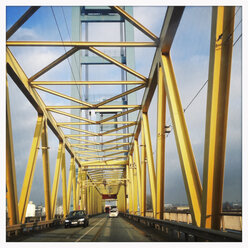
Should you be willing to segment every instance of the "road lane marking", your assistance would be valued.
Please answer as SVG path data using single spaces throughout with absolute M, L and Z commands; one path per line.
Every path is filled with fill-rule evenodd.
M 105 219 L 107 218 L 104 218 L 102 219 L 98 222 L 97 222 L 95 226 L 94 226 L 84 234 L 79 238 L 76 240 L 74 241 L 76 242 L 80 241 L 83 237 L 87 235 L 89 232 L 95 228 L 97 224 L 98 224 Z

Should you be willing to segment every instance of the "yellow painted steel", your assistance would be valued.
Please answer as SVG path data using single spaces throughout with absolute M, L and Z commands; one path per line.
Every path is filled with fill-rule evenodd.
M 210 49 L 209 71 L 206 120 L 205 142 L 204 159 L 203 182 L 202 211 L 201 227 L 204 227 L 218 230 L 221 226 L 221 219 L 224 177 L 225 157 L 226 143 L 226 139 L 228 112 L 228 108 L 232 59 L 233 38 L 235 7 L 213 7 L 212 12 L 211 44 Z
M 102 136 L 104 136 L 106 134 L 115 132 L 123 129 L 128 128 L 137 124 L 135 122 L 134 124 L 130 124 L 119 127 L 111 130 L 109 130 L 105 132 L 100 134 Z
M 111 109 L 122 109 L 135 108 L 139 108 L 142 106 L 140 105 L 106 105 L 100 106 L 96 108 L 92 107 L 92 108 L 86 106 L 80 105 L 56 105 L 52 106 L 46 106 L 47 111 L 48 110 L 53 109 L 81 109 L 85 110 L 92 109 L 94 110 L 95 109 L 101 110 L 106 109 L 106 110 Z
M 132 211 L 129 213 L 134 214 L 135 214 L 135 204 L 134 200 L 135 196 L 134 189 L 135 191 L 134 186 L 134 172 L 133 159 L 132 155 L 129 155 L 129 166 L 130 186 L 131 192 L 130 196 L 131 202 L 129 211 Z M 137 199 L 137 196 L 136 197 Z
M 87 214 L 90 215 L 90 188 L 87 184 L 86 192 L 87 190 L 86 196 L 87 194 Z
M 96 123 L 94 124 L 96 125 L 107 125 L 122 124 L 136 124 L 136 122 L 130 121 L 114 121 L 112 122 Z M 63 125 L 95 125 L 91 123 L 85 122 L 58 122 L 57 124 L 58 126 Z
M 126 160 L 120 160 L 122 161 L 116 160 L 110 160 L 112 161 L 107 161 L 101 162 L 97 161 L 85 162 L 81 162 L 81 166 L 93 166 L 98 165 L 96 166 L 104 165 L 108 166 L 109 165 L 125 165 L 129 162 Z
M 83 199 L 83 192 L 84 194 L 83 190 L 83 187 L 84 183 L 83 185 L 84 182 L 83 177 L 83 173 L 80 167 L 79 179 L 80 181 L 80 210 L 83 210 L 84 206 L 82 205 L 84 204 Z
M 29 82 L 31 82 L 38 78 L 57 65 L 72 55 L 80 49 L 76 47 L 73 48 L 67 52 L 57 59 L 44 68 L 28 79 Z
M 164 205 L 164 188 L 165 182 L 164 184 L 165 158 L 165 133 L 166 105 L 166 99 L 165 88 L 164 86 L 162 69 L 160 66 L 158 69 L 158 81 L 157 114 L 157 146 L 156 153 L 157 151 L 156 165 L 156 183 L 157 197 L 156 208 L 157 206 L 156 214 L 156 218 L 159 219 L 163 219 Z
M 13 140 L 12 129 L 11 118 L 10 103 L 9 98 L 8 83 L 6 80 L 6 174 L 7 196 L 7 204 L 9 221 L 9 225 L 19 224 L 19 214 L 18 205 L 17 190 L 16 179 L 15 162 L 14 151 Z
M 105 105 L 106 107 L 106 104 L 113 101 L 126 95 L 130 94 L 139 90 L 145 87 L 145 85 L 141 85 L 139 86 L 138 86 L 129 90 L 126 91 L 120 94 L 110 98 L 99 103 L 94 105 L 93 107 L 96 108 L 100 108 L 98 107 Z M 105 120 L 106 122 L 106 119 Z
M 111 6 L 111 8 L 121 15 L 124 18 L 133 25 L 146 35 L 151 39 L 155 41 L 157 43 L 159 39 L 157 39 L 159 38 L 155 35 L 140 23 L 136 20 L 124 10 L 121 7 L 117 6 Z
M 120 186 L 117 196 L 117 205 L 118 211 L 124 213 L 126 212 L 125 207 L 125 187 L 124 185 L 120 185 Z
M 58 92 L 53 90 L 48 89 L 44 87 L 36 85 L 33 85 L 33 88 L 38 89 L 45 92 L 50 93 L 50 94 L 55 95 L 68 100 L 84 105 L 90 107 L 94 106 L 93 105 L 84 101 L 74 98 L 64 94 Z
M 91 146 L 95 146 L 100 145 L 100 146 L 104 144 L 94 144 L 90 143 L 90 140 L 89 143 L 72 144 L 71 145 L 72 147 L 75 146 L 83 148 L 86 146 L 86 147 Z M 115 142 L 111 143 L 105 144 L 105 146 L 115 145 L 119 145 L 124 146 L 131 144 L 129 143 L 118 142 Z M 111 147 L 110 149 L 112 149 Z M 104 151 L 103 149 L 102 151 Z
M 45 118 L 42 131 L 41 138 L 42 151 L 43 171 L 44 191 L 45 208 L 46 214 L 46 220 L 50 220 L 52 218 L 51 193 L 50 173 L 49 156 L 48 148 L 49 150 L 48 143 L 47 125 L 47 121 Z
M 140 160 L 139 149 L 138 140 L 135 139 L 134 142 L 134 158 L 136 167 L 137 179 L 137 186 L 138 190 L 139 204 L 141 210 L 141 197 L 142 199 L 141 192 L 141 175 Z
M 55 120 L 50 113 L 47 112 L 46 107 L 46 106 L 42 100 L 37 93 L 30 85 L 27 77 L 9 49 L 7 47 L 6 52 L 7 73 L 9 74 L 9 75 L 18 86 L 39 114 L 43 114 L 46 119 L 49 126 L 59 140 L 64 140 L 62 141 L 66 143 L 66 148 L 70 154 L 75 156 L 75 160 L 79 165 L 79 162 L 75 153 L 70 147 L 69 142 L 65 140 L 65 136 L 63 132 L 58 128 Z
M 71 196 L 72 182 L 73 178 L 72 180 L 74 172 L 73 171 L 74 159 L 75 158 L 71 157 L 70 164 L 69 175 L 67 189 L 67 209 L 69 213 L 70 208 Z
M 86 184 L 87 172 L 82 170 L 82 167 L 81 169 L 82 173 L 83 177 L 82 176 L 83 182 L 83 210 L 86 210 L 87 204 L 87 198 L 86 194 L 87 194 L 86 190 L 86 186 L 85 186 Z
M 86 142 L 96 145 L 100 145 L 101 143 L 96 142 L 89 140 L 77 138 L 72 137 L 68 137 L 68 138 L 79 141 L 85 142 L 88 143 Z
M 141 125 L 142 113 L 143 112 L 147 112 L 149 107 L 156 88 L 157 82 L 154 78 L 156 77 L 156 72 L 158 63 L 160 62 L 161 52 L 165 53 L 169 53 L 172 44 L 183 13 L 185 7 L 181 6 L 169 6 L 167 9 L 163 25 L 161 31 L 159 39 L 159 46 L 156 50 L 154 57 L 149 74 L 147 86 L 144 92 L 141 104 L 142 104 L 142 111 L 140 109 L 137 120 L 138 123 L 134 130 L 135 137 L 137 138 L 141 129 Z M 132 146 L 130 146 L 130 150 L 134 150 Z
M 146 82 L 144 81 L 34 81 L 29 84 L 34 85 L 133 85 L 142 84 L 146 84 Z M 122 107 L 124 106 L 120 105 L 121 108 L 124 108 Z
M 79 200 L 79 194 L 80 188 L 78 180 L 77 179 L 76 190 L 76 208 L 74 208 L 74 210 L 78 210 Z
M 100 124 L 109 123 L 106 121 L 110 121 L 109 120 L 117 118 L 125 115 L 131 113 L 140 109 L 140 107 L 136 107 L 134 108 L 133 108 L 129 110 L 122 112 L 118 114 L 116 114 L 107 118 L 104 119 L 98 122 Z M 118 123 L 120 123 L 119 121 Z
M 122 150 L 118 148 L 122 147 L 126 145 L 119 145 L 117 146 L 111 147 L 106 149 L 100 150 L 103 152 L 107 152 L 105 151 L 112 152 L 128 152 L 128 150 Z
M 141 123 L 141 159 L 141 205 L 140 203 L 141 216 L 146 216 L 146 155 L 145 138 L 143 123 L 143 120 Z
M 201 204 L 202 188 L 196 164 L 190 140 L 185 120 L 184 113 L 181 102 L 177 86 L 171 59 L 169 54 L 161 55 L 161 61 L 165 79 L 164 82 L 171 116 L 174 130 L 178 153 L 179 155 L 182 172 L 189 205 L 191 211 L 192 221 L 194 225 L 200 226 L 201 216 Z
M 127 166 L 126 164 L 126 169 L 127 173 L 126 178 L 127 176 L 127 187 L 128 199 L 128 203 L 127 207 L 128 213 L 132 214 L 130 213 L 132 213 L 132 193 L 131 178 L 131 173 L 130 164 L 128 164 Z
M 60 170 L 62 158 L 63 142 L 59 142 L 58 152 L 57 157 L 55 171 L 53 182 L 52 195 L 52 218 L 56 217 L 55 216 L 55 213 L 57 197 L 58 189 L 60 174 Z
M 66 161 L 65 154 L 65 147 L 63 144 L 62 153 L 62 158 L 61 167 L 62 183 L 62 187 L 63 203 L 63 214 L 65 219 L 66 217 L 67 213 L 68 215 L 67 202 L 67 197 L 66 180 L 66 163 L 65 159 Z
M 148 118 L 147 113 L 143 113 L 143 121 L 145 137 L 146 151 L 148 164 L 148 168 L 150 183 L 151 193 L 153 208 L 153 213 L 154 219 L 156 216 L 156 178 L 154 166 L 154 162 L 152 148 L 150 133 Z
M 38 115 L 36 126 L 32 143 L 29 157 L 27 165 L 24 179 L 21 193 L 19 203 L 19 215 L 20 221 L 21 223 L 25 223 L 25 221 L 26 211 L 29 199 L 32 184 L 34 173 L 36 162 L 37 157 L 38 153 L 38 149 L 40 142 L 41 135 L 44 122 L 43 116 L 42 115 Z
M 7 41 L 6 44 L 8 46 L 44 46 L 49 47 L 53 46 L 74 47 L 82 48 L 95 47 L 152 47 L 156 46 L 156 42 L 89 42 L 79 41 L 81 42 L 65 41 L 61 42 L 57 41 Z
M 77 200 L 76 191 L 76 172 L 75 163 L 75 159 L 76 158 L 72 157 L 73 161 L 72 162 L 73 167 L 72 165 L 72 179 L 73 195 L 73 210 L 77 210 L 77 205 L 76 198 Z
M 137 215 L 138 213 L 138 190 L 137 175 L 137 169 L 135 164 L 133 162 L 133 214 Z
M 126 168 L 122 165 L 113 165 L 109 166 L 103 165 L 101 166 L 90 166 L 89 168 L 90 170 L 97 169 L 109 169 L 107 170 L 112 169 L 122 169 Z M 84 170 L 88 170 L 88 167 L 86 166 L 83 167 Z M 84 169 L 85 168 L 87 169 Z
M 76 115 L 70 114 L 66 112 L 61 111 L 53 109 L 48 111 L 52 112 L 66 116 L 80 120 L 86 121 L 88 124 L 96 124 L 96 122 L 82 117 Z
M 65 126 L 61 126 L 59 127 L 64 128 L 76 131 L 81 132 L 88 134 L 90 134 L 92 136 L 99 136 L 99 134 L 85 130 L 79 129 L 80 128 L 75 128 L 68 126 L 63 125 Z
M 125 136 L 114 139 L 109 140 L 101 143 L 103 145 L 108 144 L 108 143 L 120 140 L 124 139 L 128 137 L 131 137 L 132 135 L 128 136 Z
M 88 47 L 88 50 L 105 59 L 116 65 L 122 69 L 123 69 L 128 72 L 144 81 L 147 81 L 147 78 L 139 73 L 135 71 L 127 66 L 114 59 L 106 54 L 97 49 L 93 47 Z

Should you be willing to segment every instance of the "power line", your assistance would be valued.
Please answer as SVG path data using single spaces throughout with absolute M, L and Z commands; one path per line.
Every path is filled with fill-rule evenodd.
M 208 80 L 206 80 L 202 86 L 198 91 L 196 94 L 189 103 L 184 110 L 185 113 L 186 111 L 189 107 L 194 101 L 200 93 L 204 87 L 205 87 L 208 82 Z M 242 32 L 233 44 L 233 48 L 242 36 Z M 238 26 L 239 26 L 242 21 L 242 18 L 241 20 L 236 26 L 234 30 L 235 31 Z M 173 129 L 172 123 L 170 124 L 168 125 L 171 126 L 172 126 L 171 132 Z M 166 137 L 170 136 L 169 135 L 168 133 Z
M 67 22 L 63 7 L 61 6 L 63 17 L 65 22 L 66 28 L 68 35 L 69 38 L 72 43 L 72 39 L 69 31 L 68 25 L 68 22 Z M 72 56 L 74 59 L 78 74 L 80 77 L 80 68 L 78 68 L 78 64 L 75 57 L 75 54 L 72 55 Z M 82 90 L 84 91 L 84 89 L 82 86 Z
M 63 47 L 66 54 L 66 49 L 64 45 L 63 39 L 61 34 L 57 20 L 52 6 L 51 7 L 52 13 L 57 27 L 60 37 L 61 40 L 63 44 Z M 82 100 L 83 102 L 82 97 L 77 84 L 76 83 L 75 76 L 72 69 L 69 59 L 67 58 L 68 63 L 73 77 L 75 84 L 77 87 L 78 93 L 81 100 L 81 102 Z

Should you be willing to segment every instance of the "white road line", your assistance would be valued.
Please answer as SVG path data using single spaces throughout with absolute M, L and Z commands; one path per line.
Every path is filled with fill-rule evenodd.
M 98 224 L 103 220 L 107 218 L 104 218 L 102 219 L 98 222 L 97 222 L 95 226 L 94 226 L 84 234 L 79 238 L 76 240 L 74 241 L 76 242 L 80 241 L 83 237 L 87 235 L 91 230 L 95 228 L 97 224 Z

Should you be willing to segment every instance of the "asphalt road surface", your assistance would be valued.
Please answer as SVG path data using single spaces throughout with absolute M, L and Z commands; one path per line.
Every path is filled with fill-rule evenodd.
M 49 229 L 46 231 L 34 232 L 27 235 L 24 235 L 13 241 L 18 242 L 146 242 L 163 241 L 167 240 L 159 240 L 154 239 L 154 235 L 150 234 L 150 230 L 148 230 L 128 221 L 124 218 L 120 217 L 116 218 L 109 218 L 107 214 L 103 214 L 90 218 L 90 224 L 87 228 L 81 227 L 76 227 L 66 228 L 66 229 L 62 226 L 58 228 L 54 229 Z

